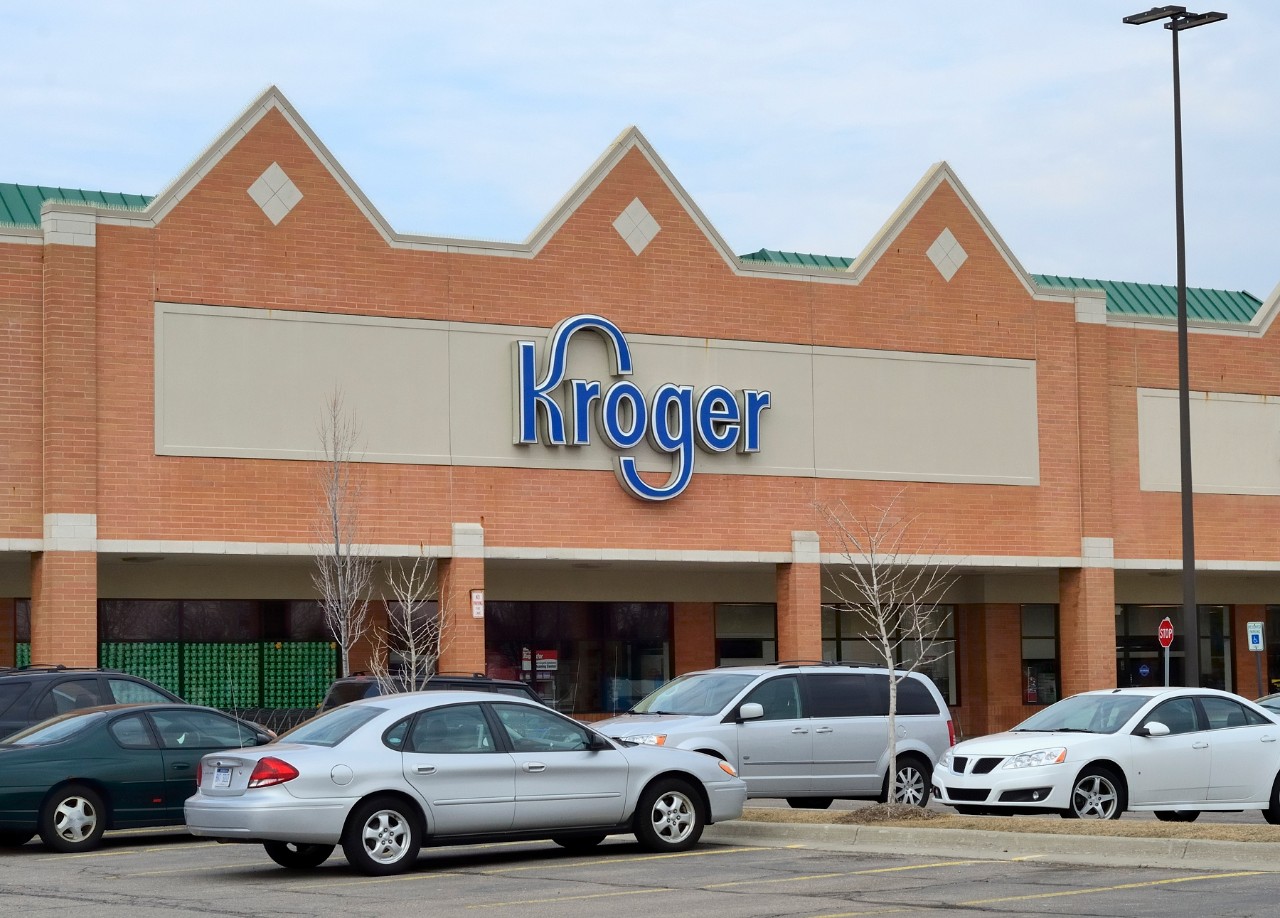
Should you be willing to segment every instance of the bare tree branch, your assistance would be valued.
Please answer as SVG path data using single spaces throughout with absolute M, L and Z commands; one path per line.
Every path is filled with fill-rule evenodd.
M 428 678 L 436 673 L 439 659 L 448 646 L 447 617 L 443 608 L 432 609 L 431 604 L 439 595 L 435 579 L 436 562 L 433 558 L 417 557 L 409 565 L 399 561 L 385 572 L 391 598 L 387 603 L 387 628 L 375 634 L 372 670 L 384 693 L 417 689 Z M 391 663 L 393 656 L 398 657 L 398 665 L 393 667 Z
M 816 507 L 837 540 L 844 564 L 827 570 L 825 589 L 841 608 L 855 612 L 865 627 L 864 637 L 873 645 L 879 658 L 877 662 L 890 672 L 888 702 L 889 802 L 896 801 L 897 758 L 896 729 L 898 685 L 907 674 L 950 653 L 941 638 L 948 616 L 940 613 L 939 603 L 955 580 L 955 565 L 933 550 L 930 536 L 912 532 L 916 519 L 903 517 L 898 506 L 903 492 L 899 491 L 884 507 L 873 507 L 864 515 L 854 514 L 842 500 L 832 505 L 820 504 Z
M 317 524 L 317 544 L 313 582 L 320 597 L 326 624 L 341 652 L 341 675 L 349 675 L 351 648 L 365 636 L 369 627 L 368 595 L 376 560 L 362 552 L 358 511 L 360 487 L 354 472 L 359 431 L 356 423 L 346 410 L 341 392 L 336 391 L 328 397 L 318 430 L 325 458 L 319 469 L 319 483 L 323 498 L 323 509 Z

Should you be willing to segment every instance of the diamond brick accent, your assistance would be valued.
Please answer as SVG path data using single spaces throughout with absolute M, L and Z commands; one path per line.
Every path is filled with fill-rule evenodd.
M 944 229 L 939 236 L 929 248 L 926 254 L 948 283 L 967 259 L 967 254 L 949 229 Z
M 273 162 L 255 182 L 248 188 L 248 194 L 261 208 L 274 225 L 278 225 L 304 196 L 278 164 Z
M 660 230 L 660 226 L 637 197 L 624 210 L 613 223 L 613 226 L 636 255 L 640 255 Z

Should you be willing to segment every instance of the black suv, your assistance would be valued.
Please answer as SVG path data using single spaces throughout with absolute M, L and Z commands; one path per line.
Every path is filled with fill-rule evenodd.
M 519 680 L 493 678 L 478 674 L 443 673 L 431 676 L 416 686 L 414 690 L 462 690 L 488 692 L 515 696 L 546 704 L 531 686 Z M 320 705 L 320 710 L 324 711 L 352 701 L 384 694 L 382 686 L 377 677 L 367 673 L 357 673 L 338 679 L 331 685 Z M 397 691 L 410 691 L 408 685 L 399 680 L 396 684 Z
M 96 668 L 33 665 L 15 668 L 0 668 L 0 739 L 28 726 L 75 709 L 113 703 L 139 703 L 184 702 L 177 695 L 147 680 L 118 671 Z

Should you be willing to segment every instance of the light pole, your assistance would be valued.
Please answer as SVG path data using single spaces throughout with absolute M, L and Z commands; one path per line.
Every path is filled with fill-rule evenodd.
M 1184 638 L 1184 683 L 1190 686 L 1200 685 L 1200 652 L 1196 592 L 1192 476 L 1190 430 L 1187 311 L 1180 97 L 1180 82 L 1178 37 L 1181 31 L 1227 19 L 1227 14 L 1219 12 L 1189 13 L 1183 6 L 1163 6 L 1122 18 L 1124 23 L 1139 25 L 1167 19 L 1165 27 L 1172 35 L 1175 189 L 1175 208 L 1177 263 L 1177 321 L 1179 384 L 1179 432 L 1181 467 L 1181 491 L 1183 594 L 1181 628 Z

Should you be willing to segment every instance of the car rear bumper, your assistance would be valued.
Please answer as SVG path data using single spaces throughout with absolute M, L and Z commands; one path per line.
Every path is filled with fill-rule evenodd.
M 196 836 L 238 840 L 270 840 L 322 844 L 336 844 L 340 842 L 343 827 L 352 804 L 350 800 L 330 800 L 300 801 L 292 798 L 288 803 L 258 800 L 246 797 L 209 798 L 197 796 L 189 799 L 185 805 L 185 817 L 189 831 Z

